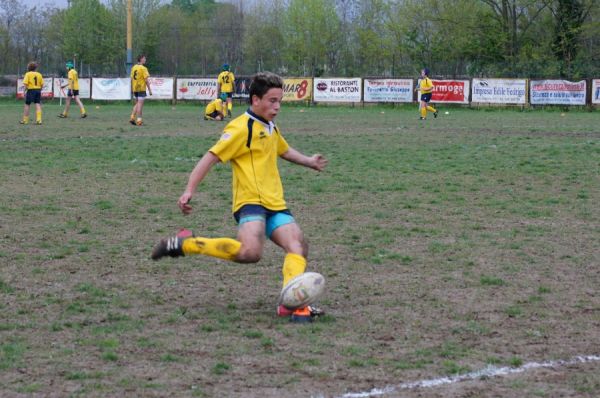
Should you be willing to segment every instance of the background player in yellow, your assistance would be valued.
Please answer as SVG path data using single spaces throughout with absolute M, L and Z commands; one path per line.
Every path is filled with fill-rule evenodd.
M 189 214 L 192 210 L 190 203 L 198 185 L 216 163 L 230 162 L 232 169 L 232 210 L 238 226 L 237 239 L 225 238 L 207 238 L 194 236 L 190 230 L 182 230 L 175 236 L 161 240 L 154 248 L 151 256 L 155 261 L 165 256 L 175 257 L 196 254 L 201 254 L 240 263 L 254 263 L 260 260 L 267 237 L 286 252 L 282 270 L 284 286 L 295 276 L 305 272 L 308 247 L 302 232 L 286 204 L 277 163 L 279 158 L 319 171 L 323 171 L 328 161 L 320 154 L 307 156 L 288 145 L 273 120 L 279 112 L 283 96 L 283 78 L 271 73 L 259 73 L 253 77 L 249 91 L 251 106 L 246 112 L 229 123 L 221 137 L 203 156 L 190 174 L 186 188 L 177 203 L 183 214 Z M 293 311 L 279 305 L 277 314 L 298 322 L 310 321 L 323 312 L 313 307 L 307 307 Z
M 421 95 L 419 108 L 420 112 L 420 120 L 426 120 L 427 111 L 433 112 L 434 118 L 436 118 L 438 114 L 437 110 L 433 106 L 429 105 L 431 99 L 434 86 L 429 76 L 429 68 L 424 68 L 421 72 L 421 78 L 418 85 L 415 89 L 415 91 L 419 90 Z
M 232 115 L 232 101 L 233 93 L 235 89 L 235 78 L 234 74 L 230 70 L 229 64 L 224 64 L 222 68 L 222 72 L 218 75 L 217 82 L 218 91 L 217 93 L 217 97 L 220 97 L 221 93 L 225 93 L 227 96 L 227 114 L 230 118 Z
M 225 108 L 224 104 L 227 99 L 227 95 L 222 92 L 220 97 L 209 102 L 204 111 L 204 120 L 223 120 L 225 117 Z
M 81 119 L 87 117 L 85 109 L 79 97 L 79 89 L 78 74 L 76 70 L 74 69 L 74 65 L 71 61 L 67 61 L 65 65 L 68 72 L 68 84 L 60 88 L 68 87 L 67 96 L 64 110 L 58 117 L 67 119 L 71 101 L 72 97 L 80 108 Z
M 133 95 L 136 101 L 131 114 L 130 119 L 130 124 L 141 126 L 143 123 L 143 108 L 147 90 L 150 96 L 152 93 L 151 87 L 148 79 L 150 76 L 147 68 L 145 67 L 146 59 L 146 55 L 139 55 L 137 59 L 137 64 L 132 67 L 131 72 L 131 82 Z
M 43 76 L 37 71 L 38 65 L 34 62 L 30 62 L 27 67 L 28 72 L 24 74 L 23 84 L 25 88 L 25 101 L 23 117 L 19 124 L 28 124 L 30 116 L 30 107 L 31 103 L 35 103 L 36 113 L 36 124 L 42 125 L 41 91 L 44 83 Z

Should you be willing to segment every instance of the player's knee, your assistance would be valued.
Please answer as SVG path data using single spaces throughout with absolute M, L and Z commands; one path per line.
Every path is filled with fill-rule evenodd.
M 256 263 L 261 259 L 262 255 L 262 250 L 259 248 L 246 248 L 242 247 L 240 251 L 236 256 L 236 261 L 243 263 Z

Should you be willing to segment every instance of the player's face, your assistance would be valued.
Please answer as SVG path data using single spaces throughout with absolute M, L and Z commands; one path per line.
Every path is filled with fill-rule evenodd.
M 254 113 L 268 121 L 273 120 L 277 115 L 280 109 L 281 104 L 283 96 L 283 90 L 280 88 L 271 88 L 264 94 L 262 98 L 258 98 L 258 96 L 253 96 L 252 101 L 252 110 Z

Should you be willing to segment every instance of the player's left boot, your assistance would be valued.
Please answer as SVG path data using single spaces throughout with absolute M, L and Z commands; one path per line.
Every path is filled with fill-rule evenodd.
M 154 261 L 166 256 L 173 257 L 185 256 L 182 249 L 183 241 L 188 238 L 193 237 L 192 231 L 185 229 L 183 229 L 178 232 L 176 236 L 170 237 L 166 239 L 162 239 L 152 250 L 151 257 Z
M 67 118 L 67 115 L 63 113 L 62 113 L 57 116 L 60 118 Z
M 82 113 L 81 116 L 81 118 L 86 118 L 87 117 L 87 113 Z
M 321 309 L 317 307 L 313 306 L 308 306 L 300 309 L 294 310 L 289 309 L 282 305 L 277 306 L 277 316 L 282 317 L 290 317 L 290 321 L 299 323 L 310 322 L 319 316 L 324 315 L 325 312 Z
M 434 118 L 437 118 L 438 114 L 438 111 L 435 111 L 433 114 Z

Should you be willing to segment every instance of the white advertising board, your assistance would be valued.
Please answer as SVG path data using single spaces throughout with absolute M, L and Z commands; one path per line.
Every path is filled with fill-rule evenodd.
M 130 78 L 92 78 L 92 98 L 100 100 L 129 100 L 131 97 L 131 85 Z
M 214 78 L 177 78 L 177 100 L 211 100 L 217 98 L 217 80 Z
M 473 78 L 472 85 L 472 93 L 471 101 L 475 103 L 513 104 L 526 104 L 526 97 L 527 83 L 526 79 L 503 79 Z
M 67 87 L 62 87 L 68 85 L 68 78 L 54 78 L 53 87 L 53 94 L 55 98 L 66 98 L 68 89 Z M 87 99 L 91 98 L 91 78 L 78 78 L 79 86 L 79 97 L 82 99 Z
M 330 79 L 314 78 L 313 83 L 313 98 L 315 102 L 361 102 L 362 96 L 361 78 L 334 78 Z
M 592 82 L 592 103 L 595 104 L 600 104 L 600 79 L 593 79 Z
M 586 101 L 586 81 L 572 82 L 564 80 L 532 80 L 530 83 L 530 103 L 535 105 L 538 104 L 575 105 L 585 105 Z
M 413 79 L 364 79 L 364 102 L 413 102 Z
M 169 100 L 173 99 L 173 95 L 174 79 L 170 77 L 149 77 L 147 82 L 151 85 L 152 95 L 147 95 L 146 99 L 163 100 Z

